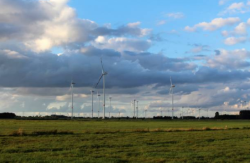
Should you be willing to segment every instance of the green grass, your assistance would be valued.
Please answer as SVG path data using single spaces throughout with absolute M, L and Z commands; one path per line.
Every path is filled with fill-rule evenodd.
M 7 120 L 0 120 L 0 162 L 87 162 L 112 162 L 116 163 L 125 162 L 188 162 L 192 163 L 197 162 L 250 162 L 250 148 L 249 144 L 250 138 L 250 121 L 230 121 L 202 120 L 191 121 L 187 120 L 183 121 L 178 120 L 174 121 L 150 120 L 115 120 L 73 121 L 69 120 L 65 121 Z

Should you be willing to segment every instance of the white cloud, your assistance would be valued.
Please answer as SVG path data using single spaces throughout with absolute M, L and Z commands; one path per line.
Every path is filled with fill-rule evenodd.
M 237 37 L 239 38 L 233 37 L 228 37 L 230 38 L 226 38 L 224 42 L 226 45 L 234 45 L 239 43 L 243 43 L 247 41 L 247 38 L 245 37 Z
M 240 24 L 235 27 L 233 31 L 222 31 L 221 34 L 225 37 L 231 36 L 242 35 L 247 35 L 247 30 L 248 24 L 243 22 L 240 23 Z
M 180 12 L 175 12 L 177 13 L 170 13 L 166 14 L 166 16 L 171 18 L 178 19 L 185 17 L 184 16 L 184 14 Z
M 203 49 L 203 47 L 201 46 L 197 47 L 196 47 L 191 50 L 193 53 L 198 53 L 202 51 Z
M 209 51 L 209 46 L 205 45 L 195 44 L 191 46 L 195 46 L 189 51 L 187 52 L 195 53 L 199 53 L 203 51 Z
M 228 5 L 227 9 L 220 13 L 220 15 L 228 14 L 229 12 L 229 14 L 242 13 L 242 14 L 250 11 L 249 8 L 249 1 L 246 5 L 244 2 L 239 2 L 237 3 L 232 3 L 229 7 Z
M 104 36 L 98 36 L 95 40 L 96 43 L 105 43 L 106 39 Z
M 166 24 L 166 21 L 164 20 L 160 20 L 162 21 L 158 21 L 157 25 L 162 25 Z
M 121 52 L 126 51 L 132 51 L 139 52 L 146 51 L 151 45 L 151 41 L 149 40 L 144 40 L 129 38 L 121 37 L 109 38 L 102 36 L 98 36 L 92 43 L 93 46 L 97 48 L 106 49 L 113 49 L 113 50 Z
M 228 18 L 224 18 L 226 19 L 220 18 L 216 18 L 214 19 L 210 22 L 202 22 L 197 24 L 192 27 L 186 26 L 185 29 L 186 31 L 193 32 L 197 30 L 199 28 L 201 28 L 206 31 L 214 31 L 225 26 L 230 26 L 235 24 L 239 22 L 240 22 L 240 18 L 236 17 L 232 17 Z
M 14 40 L 20 41 L 29 48 L 37 52 L 42 51 L 50 50 L 54 46 L 60 46 L 71 43 L 76 42 L 84 42 L 89 40 L 89 30 L 96 28 L 97 24 L 92 21 L 88 20 L 79 19 L 77 18 L 75 10 L 67 5 L 67 0 L 58 0 L 36 1 L 34 3 L 30 3 L 25 1 L 18 1 L 12 2 L 5 0 L 0 1 L 1 6 L 7 7 L 5 9 L 0 11 L 0 20 L 2 24 L 5 24 L 9 27 L 5 29 L 8 35 L 1 33 L 0 34 L 5 36 L 4 39 L 7 40 Z M 0 37 L 1 39 L 4 37 Z
M 235 33 L 236 34 L 243 35 L 247 34 L 247 24 L 242 22 L 243 23 L 241 23 L 237 26 L 236 26 L 234 31 Z
M 234 3 L 230 5 L 227 9 L 230 10 L 240 10 L 245 6 L 243 2 L 238 2 L 240 3 Z
M 223 5 L 228 1 L 230 0 L 219 0 L 219 5 Z
M 229 36 L 229 32 L 224 30 L 224 31 L 221 32 L 222 36 L 226 37 Z
M 207 58 L 207 61 L 206 66 L 219 69 L 240 69 L 249 67 L 250 65 L 246 60 L 250 58 L 250 52 L 245 49 L 238 49 L 230 51 L 222 49 L 220 51 L 220 55 L 214 55 L 213 57 Z
M 135 22 L 133 23 L 128 23 L 127 26 L 133 28 L 137 27 L 142 23 L 140 22 Z
M 19 52 L 7 49 L 3 50 L 1 50 L 2 52 L 10 58 L 14 58 L 18 59 L 29 58 L 25 56 L 20 54 Z
M 247 25 L 249 25 L 250 27 L 250 17 L 247 21 Z
M 178 34 L 178 31 L 173 29 L 174 30 L 172 30 L 168 33 L 173 34 Z

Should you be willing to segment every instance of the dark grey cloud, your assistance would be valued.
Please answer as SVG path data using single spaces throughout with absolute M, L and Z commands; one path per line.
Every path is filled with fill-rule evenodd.
M 198 91 L 200 87 L 199 86 L 201 85 L 193 84 L 179 84 L 181 85 L 176 85 L 175 90 L 174 88 L 174 93 L 183 95 L 188 94 L 189 94 L 194 91 Z M 157 92 L 161 95 L 167 95 L 171 92 L 169 92 L 170 88 L 170 83 L 169 86 L 163 87 L 165 88 Z
M 196 65 L 189 62 L 190 60 L 187 58 L 171 58 L 167 57 L 162 54 L 154 54 L 146 52 L 142 53 L 138 53 L 130 52 L 126 51 L 124 57 L 129 60 L 136 61 L 138 61 L 141 66 L 145 69 L 151 70 L 162 71 L 177 71 L 175 72 L 182 71 L 187 71 L 194 70 L 196 67 Z
M 203 52 L 210 51 L 210 47 L 208 45 L 196 44 L 189 44 L 187 45 L 194 47 L 192 49 L 186 52 L 187 53 L 198 53 Z
M 221 51 L 220 53 L 220 50 L 214 50 L 215 54 L 216 55 L 220 55 Z
M 107 36 L 105 35 L 110 36 L 143 36 L 150 32 L 150 30 L 146 29 L 141 29 L 139 26 L 140 22 L 139 24 L 134 26 L 124 25 L 121 26 L 116 29 L 114 29 L 107 27 L 98 27 L 91 32 L 91 34 L 96 35 Z
M 149 37 L 150 40 L 159 42 L 168 41 L 168 40 L 162 37 L 162 33 L 158 33 L 156 34 L 151 34 Z
M 162 86 L 170 86 L 169 77 L 172 77 L 174 84 L 180 86 L 176 91 L 182 92 L 183 94 L 188 93 L 193 90 L 191 84 L 187 90 L 188 84 L 224 83 L 228 83 L 236 81 L 246 80 L 250 75 L 248 71 L 237 70 L 229 71 L 222 70 L 205 67 L 200 67 L 194 74 L 193 69 L 188 70 L 185 66 L 188 64 L 186 59 L 170 59 L 166 57 L 149 53 L 135 53 L 121 54 L 117 52 L 108 51 L 95 49 L 95 50 L 85 54 L 78 53 L 64 54 L 60 56 L 50 53 L 35 53 L 20 50 L 17 56 L 9 55 L 14 52 L 12 50 L 6 51 L 2 50 L 0 54 L 0 79 L 1 77 L 0 85 L 4 87 L 64 87 L 68 88 L 72 78 L 77 83 L 75 87 L 86 87 L 90 88 L 94 86 L 101 75 L 100 52 L 104 52 L 103 59 L 104 69 L 109 73 L 106 77 L 106 86 L 108 89 L 115 88 L 121 88 L 120 92 L 131 94 L 139 92 L 140 90 L 128 89 L 155 84 L 159 87 Z M 180 66 L 176 72 L 175 68 L 175 64 Z M 97 88 L 102 89 L 102 81 Z M 82 89 L 79 93 L 85 93 Z M 60 90 L 56 95 L 62 93 Z M 164 63 L 166 66 L 159 65 Z
M 229 52 L 224 50 L 214 50 L 215 55 L 196 55 L 192 57 L 175 57 L 171 54 L 156 54 L 149 51 L 152 46 L 152 41 L 166 41 L 161 33 L 156 34 L 150 33 L 150 29 L 140 28 L 140 22 L 132 23 L 115 28 L 106 26 L 101 26 L 90 20 L 77 18 L 75 11 L 67 5 L 66 1 L 58 6 L 50 1 L 24 0 L 0 0 L 0 5 L 3 6 L 0 13 L 0 87 L 9 87 L 9 91 L 1 91 L 4 95 L 1 101 L 14 101 L 10 105 L 0 104 L 1 108 L 11 108 L 15 111 L 40 111 L 57 112 L 55 111 L 70 112 L 69 92 L 69 85 L 72 79 L 76 83 L 74 93 L 77 94 L 75 108 L 78 112 L 89 112 L 91 107 L 89 103 L 90 91 L 96 83 L 102 73 L 100 59 L 102 57 L 105 71 L 107 71 L 106 82 L 107 93 L 124 105 L 134 98 L 143 100 L 154 101 L 158 95 L 167 95 L 170 83 L 169 79 L 171 75 L 175 87 L 176 103 L 176 107 L 187 105 L 194 107 L 215 107 L 222 106 L 226 100 L 232 105 L 237 104 L 239 98 L 247 100 L 250 96 L 248 91 L 250 86 L 246 81 L 250 78 L 250 73 L 247 69 L 250 65 L 248 61 L 250 53 L 245 50 L 238 50 Z M 188 44 L 193 48 L 189 52 L 198 54 L 212 51 L 208 45 L 198 44 Z M 151 105 L 153 111 L 158 107 L 168 107 L 172 105 L 167 99 L 165 103 L 156 102 Z M 60 47 L 65 51 L 60 56 L 49 51 L 52 47 Z M 95 90 L 102 94 L 102 81 Z M 59 108 L 52 105 L 53 102 L 61 104 Z M 225 85 L 229 86 L 230 90 L 223 90 Z M 116 114 L 118 109 L 112 108 Z M 63 96 L 59 101 L 57 96 Z M 62 15 L 66 10 L 68 14 Z M 203 65 L 201 61 L 208 62 Z
M 41 3 L 39 3 L 35 0 L 11 0 L 13 1 L 5 0 L 1 0 L 0 5 L 3 6 L 4 6 L 1 11 L 0 14 L 0 20 L 1 22 L 20 23 L 24 23 L 22 24 L 28 23 L 47 20 L 51 18 L 51 15 L 50 15 L 52 11 L 48 12 L 44 12 L 46 6 L 41 5 Z M 46 3 L 49 5 L 49 2 L 43 2 Z

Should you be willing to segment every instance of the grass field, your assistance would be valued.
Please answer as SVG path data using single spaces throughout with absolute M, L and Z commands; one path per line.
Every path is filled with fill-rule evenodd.
M 196 120 L 192 121 L 186 120 L 182 121 L 178 120 L 173 121 L 153 120 L 96 120 L 92 121 L 84 120 L 47 121 L 43 120 L 39 121 L 35 120 L 0 120 L 0 162 L 101 162 L 175 162 L 250 162 L 250 121 L 238 121 Z

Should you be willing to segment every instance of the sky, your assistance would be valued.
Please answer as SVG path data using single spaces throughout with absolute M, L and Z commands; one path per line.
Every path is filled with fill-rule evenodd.
M 70 115 L 71 109 L 71 93 L 70 84 L 72 80 L 76 83 L 74 89 L 74 108 L 75 116 L 91 116 L 91 90 L 95 91 L 93 98 L 94 102 L 94 115 L 102 111 L 103 99 L 102 80 L 96 89 L 94 87 L 102 73 L 100 58 L 102 58 L 104 70 L 108 73 L 105 77 L 106 83 L 106 115 L 110 112 L 111 116 L 118 116 L 119 112 L 123 116 L 133 116 L 132 100 L 138 100 L 139 116 L 143 117 L 146 109 L 148 117 L 163 115 L 164 116 L 171 116 L 170 76 L 175 86 L 174 91 L 174 116 L 185 115 L 198 116 L 198 110 L 201 109 L 201 115 L 213 117 L 217 111 L 223 114 L 238 114 L 241 109 L 247 109 L 249 105 L 250 89 L 249 72 L 250 60 L 250 39 L 248 35 L 250 31 L 250 1 L 246 0 L 192 0 L 188 1 L 184 0 L 137 0 L 133 1 L 121 0 L 30 0 L 0 0 L 1 9 L 0 16 L 0 112 L 13 112 L 19 115 L 42 115 L 59 114 Z M 97 94 L 101 95 L 99 100 Z M 111 96 L 111 107 L 109 98 Z

